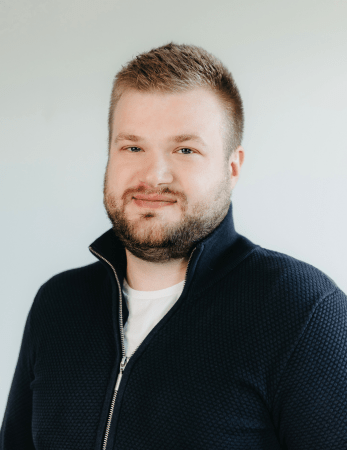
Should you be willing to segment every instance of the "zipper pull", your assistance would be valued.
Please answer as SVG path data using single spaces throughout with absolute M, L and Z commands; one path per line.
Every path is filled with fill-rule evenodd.
M 118 375 L 115 387 L 115 391 L 117 391 L 118 393 L 119 386 L 122 378 L 123 372 L 125 368 L 128 361 L 128 359 L 126 356 L 122 358 L 120 365 L 120 371 Z

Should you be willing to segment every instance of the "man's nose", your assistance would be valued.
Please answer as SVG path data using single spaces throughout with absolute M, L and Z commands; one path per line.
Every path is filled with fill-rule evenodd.
M 140 172 L 141 174 L 141 181 L 149 185 L 154 187 L 158 185 L 165 184 L 170 184 L 173 180 L 172 169 L 169 162 L 165 156 L 166 155 L 154 154 L 147 160 L 145 165 Z

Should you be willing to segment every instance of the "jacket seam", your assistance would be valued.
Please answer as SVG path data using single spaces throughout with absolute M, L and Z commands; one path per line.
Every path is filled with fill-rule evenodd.
M 303 339 L 305 334 L 314 318 L 317 310 L 320 305 L 331 296 L 336 293 L 340 290 L 338 288 L 334 288 L 333 290 L 325 294 L 314 306 L 310 313 L 310 316 L 298 338 L 296 343 L 291 351 L 281 375 L 278 382 L 274 395 L 271 407 L 271 411 L 273 412 L 274 406 L 277 400 L 279 393 L 281 383 L 285 374 L 286 370 L 296 351 Z

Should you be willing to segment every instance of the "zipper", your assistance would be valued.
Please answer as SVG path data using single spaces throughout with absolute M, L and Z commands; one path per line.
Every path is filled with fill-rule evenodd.
M 90 246 L 89 250 L 109 265 L 113 271 L 118 285 L 119 293 L 119 324 L 120 328 L 121 344 L 122 358 L 120 364 L 120 369 L 117 377 L 107 422 L 105 434 L 103 442 L 102 450 L 106 450 L 114 408 L 117 395 L 121 381 L 123 373 L 127 364 L 129 360 L 134 354 L 141 344 L 138 345 L 129 357 L 126 357 L 125 351 L 124 336 L 123 320 L 122 301 L 122 291 L 119 280 L 118 276 L 115 269 L 111 263 L 106 259 L 98 253 Z M 184 290 L 186 283 L 189 266 L 193 254 L 196 248 L 196 246 L 192 251 L 189 258 L 187 266 L 185 278 L 183 288 Z
M 122 291 L 119 280 L 118 276 L 115 269 L 111 263 L 98 253 L 92 249 L 90 245 L 89 250 L 109 265 L 113 271 L 118 285 L 119 295 L 119 321 L 121 340 L 121 345 L 122 357 L 120 365 L 120 369 L 118 375 L 115 387 L 109 413 L 102 448 L 102 450 L 106 450 L 110 428 L 114 410 L 115 403 L 121 380 L 124 370 L 130 357 L 128 359 L 125 354 L 124 335 L 123 322 L 122 299 Z
M 103 445 L 102 449 L 105 450 L 106 448 L 109 434 L 111 422 L 113 414 L 116 399 L 122 375 L 127 363 L 127 358 L 123 357 L 120 364 L 120 370 L 117 379 L 111 404 L 111 405 L 108 418 L 107 425 L 104 438 Z

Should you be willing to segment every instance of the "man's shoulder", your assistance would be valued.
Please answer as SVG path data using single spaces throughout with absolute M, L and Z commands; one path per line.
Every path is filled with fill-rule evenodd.
M 296 258 L 287 254 L 277 251 L 258 246 L 255 250 L 259 258 L 259 262 L 263 263 L 265 268 L 276 270 L 283 274 L 284 273 L 297 279 L 307 279 L 307 281 L 315 281 L 327 283 L 331 286 L 337 287 L 336 283 L 326 274 L 323 271 L 309 263 Z
M 91 330 L 110 330 L 112 326 L 112 285 L 108 272 L 99 261 L 83 267 L 67 270 L 52 277 L 41 286 L 34 300 L 29 313 L 29 331 L 31 346 L 45 358 L 64 341 L 68 345 L 74 346 L 77 336 L 90 336 Z
M 249 326 L 249 336 L 253 336 L 255 342 L 266 345 L 277 345 L 289 348 L 292 351 L 313 317 L 324 317 L 324 320 L 334 321 L 336 312 L 342 307 L 347 311 L 347 297 L 325 273 L 312 265 L 283 253 L 258 246 L 249 255 L 229 276 L 230 296 L 230 303 L 235 304 L 240 317 L 245 317 L 244 322 Z
M 99 282 L 103 282 L 107 275 L 105 269 L 101 263 L 98 261 L 91 264 L 67 270 L 59 273 L 53 276 L 42 285 L 41 290 L 46 293 L 47 291 L 65 289 L 90 289 L 91 286 Z
M 296 293 L 297 297 L 314 298 L 317 300 L 329 294 L 337 289 L 340 290 L 336 283 L 326 274 L 318 268 L 308 263 L 287 254 L 265 248 L 258 246 L 251 255 L 251 265 L 263 279 L 267 286 L 272 291 Z
M 33 309 L 48 310 L 52 310 L 77 307 L 79 305 L 87 305 L 89 301 L 93 300 L 105 290 L 109 289 L 109 278 L 107 272 L 100 262 L 96 262 L 85 266 L 67 270 L 57 274 L 52 277 L 41 286 L 35 298 L 33 305 Z

